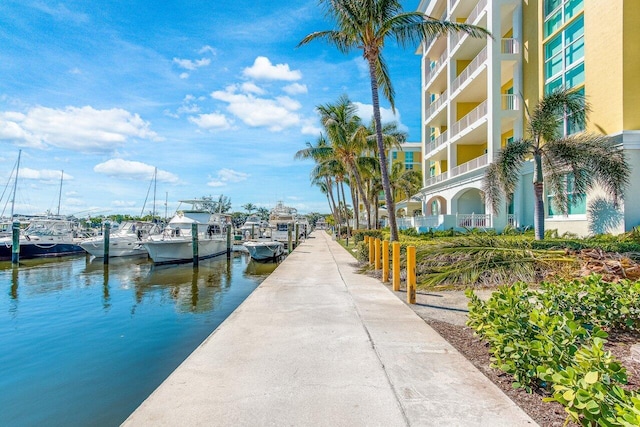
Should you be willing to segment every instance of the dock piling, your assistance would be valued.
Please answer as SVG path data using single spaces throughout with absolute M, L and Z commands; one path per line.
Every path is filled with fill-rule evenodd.
M 299 243 L 299 225 L 297 222 L 295 225 L 295 246 L 293 247 L 298 247 Z
M 109 222 L 104 223 L 103 238 L 103 264 L 107 265 L 109 262 L 109 258 L 110 236 L 110 230 L 111 226 Z
M 191 231 L 192 237 L 193 259 L 193 268 L 197 268 L 199 263 L 199 259 L 198 236 L 198 224 L 196 223 L 192 223 Z
M 17 220 L 12 223 L 12 264 L 19 264 L 20 241 L 19 236 L 20 238 L 20 224 Z
M 231 223 L 227 223 L 226 229 L 227 235 L 227 249 L 226 253 L 228 258 L 232 257 L 231 256 L 232 249 L 231 230 L 232 228 Z

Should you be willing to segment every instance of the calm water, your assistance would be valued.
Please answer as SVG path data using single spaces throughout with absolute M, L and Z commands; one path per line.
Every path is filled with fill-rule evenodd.
M 154 267 L 145 259 L 112 258 L 107 269 L 101 261 L 80 257 L 43 261 L 23 260 L 19 269 L 12 268 L 10 263 L 0 261 L 0 283 L 4 287 L 0 299 L 0 426 L 83 425 L 109 426 L 121 423 L 276 267 L 272 264 L 255 264 L 242 254 L 235 254 L 229 262 L 224 256 L 201 262 L 197 272 L 189 265 Z

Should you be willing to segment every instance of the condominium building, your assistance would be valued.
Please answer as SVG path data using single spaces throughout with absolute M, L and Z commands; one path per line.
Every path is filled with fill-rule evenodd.
M 533 108 L 544 93 L 563 87 L 583 92 L 592 108 L 586 131 L 608 134 L 624 147 L 628 159 L 634 168 L 628 195 L 637 193 L 640 180 L 640 86 L 636 79 L 640 74 L 640 56 L 637 51 L 640 35 L 635 29 L 640 25 L 640 9 L 635 0 L 422 0 L 417 9 L 431 17 L 481 26 L 490 31 L 493 37 L 480 39 L 456 33 L 423 42 L 420 51 L 422 58 L 422 125 L 424 187 L 420 193 L 425 215 L 418 226 L 439 228 L 478 227 L 501 229 L 507 225 L 526 226 L 533 224 L 533 207 L 532 164 L 524 164 L 519 187 L 499 213 L 491 211 L 482 194 L 482 181 L 486 168 L 506 144 L 524 136 L 525 112 Z M 640 202 L 628 196 L 622 206 L 615 210 L 601 192 L 595 192 L 570 208 L 568 216 L 557 214 L 550 202 L 554 194 L 547 194 L 546 228 L 583 234 L 624 231 L 640 224 Z M 565 125 L 563 129 L 566 134 L 582 131 Z

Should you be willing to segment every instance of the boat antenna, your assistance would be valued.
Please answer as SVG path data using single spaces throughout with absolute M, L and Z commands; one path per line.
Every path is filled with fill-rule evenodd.
M 168 207 L 168 190 L 165 195 L 165 220 L 167 219 L 168 215 L 167 211 Z
M 11 217 L 13 220 L 14 216 L 14 208 L 16 195 L 17 183 L 18 179 L 19 169 L 21 154 L 21 150 L 19 150 L 19 153 L 16 168 L 16 174 L 14 184 L 13 194 L 11 206 Z
M 64 172 L 64 170 L 61 170 L 61 176 L 59 192 L 59 197 L 56 216 L 59 216 L 60 214 L 61 197 L 63 180 Z

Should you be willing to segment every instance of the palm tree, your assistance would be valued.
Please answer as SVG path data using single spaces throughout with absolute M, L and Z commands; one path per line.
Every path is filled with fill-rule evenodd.
M 393 195 L 400 198 L 408 198 L 419 191 L 422 185 L 422 175 L 420 171 L 414 170 L 407 170 L 401 162 L 398 161 L 393 163 L 390 173 L 390 178 Z
M 402 47 L 414 46 L 422 41 L 452 32 L 465 32 L 474 37 L 482 37 L 489 33 L 484 29 L 469 25 L 433 19 L 419 12 L 404 12 L 399 0 L 320 0 L 324 7 L 327 15 L 336 20 L 336 29 L 311 33 L 304 38 L 297 46 L 305 45 L 314 40 L 323 40 L 335 46 L 345 54 L 357 49 L 361 50 L 364 58 L 368 62 L 378 153 L 382 180 L 389 217 L 392 241 L 398 240 L 397 224 L 395 218 L 395 207 L 391 191 L 384 148 L 381 122 L 379 98 L 379 87 L 390 104 L 393 111 L 395 111 L 394 93 L 386 62 L 382 56 L 382 51 L 388 38 L 394 40 Z
M 254 204 L 250 203 L 246 203 L 248 204 L 242 205 L 242 208 L 246 210 L 248 213 L 250 215 L 252 211 L 256 210 L 257 208 Z
M 547 187 L 555 193 L 553 201 L 555 207 L 563 214 L 567 215 L 569 206 L 584 197 L 585 193 L 598 184 L 611 194 L 616 205 L 629 181 L 630 169 L 623 152 L 612 139 L 606 136 L 584 132 L 563 137 L 561 124 L 566 119 L 570 126 L 576 125 L 583 129 L 586 122 L 586 115 L 590 108 L 582 94 L 562 89 L 545 95 L 529 116 L 527 126 L 528 137 L 509 143 L 498 155 L 494 162 L 488 166 L 483 184 L 485 196 L 492 206 L 494 212 L 498 212 L 504 195 L 512 195 L 520 178 L 520 168 L 523 162 L 532 158 L 534 162 L 534 171 L 533 182 L 535 199 L 534 210 L 535 239 L 544 239 L 544 185 L 547 180 Z M 567 180 L 571 180 L 573 187 L 573 201 L 568 198 Z
M 346 95 L 342 95 L 337 102 L 317 106 L 316 110 L 320 115 L 322 125 L 326 129 L 328 138 L 334 153 L 334 157 L 340 160 L 353 178 L 360 196 L 370 217 L 370 204 L 364 189 L 360 169 L 367 160 L 363 154 L 366 149 L 366 141 L 361 120 L 356 114 L 357 108 Z

